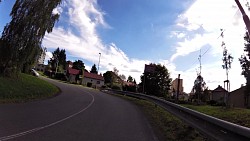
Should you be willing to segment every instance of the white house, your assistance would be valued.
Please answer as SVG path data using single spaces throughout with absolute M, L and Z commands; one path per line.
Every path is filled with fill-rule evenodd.
M 104 77 L 101 75 L 99 75 L 94 73 L 90 73 L 86 71 L 84 73 L 84 77 L 82 83 L 84 85 L 89 86 L 87 87 L 99 88 L 103 86 L 104 84 Z

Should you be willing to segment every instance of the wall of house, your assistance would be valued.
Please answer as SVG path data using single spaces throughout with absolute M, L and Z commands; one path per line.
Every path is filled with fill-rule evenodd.
M 232 92 L 230 92 L 229 102 L 231 106 L 241 108 L 245 108 L 245 100 L 244 89 L 245 91 L 244 87 L 241 88 L 236 90 Z M 249 106 L 249 103 L 248 104 Z
M 75 81 L 76 75 L 70 74 L 68 78 L 68 81 L 71 83 L 76 83 L 76 79 Z
M 222 92 L 212 92 L 212 100 L 219 102 L 223 102 L 224 100 L 224 94 L 226 93 Z
M 103 86 L 104 85 L 104 81 L 100 80 L 93 79 L 84 77 L 83 82 L 82 80 L 82 84 L 87 86 L 88 83 L 91 83 L 93 85 L 91 87 L 95 88 L 95 87 L 99 88 Z M 99 80 L 99 85 L 98 83 Z

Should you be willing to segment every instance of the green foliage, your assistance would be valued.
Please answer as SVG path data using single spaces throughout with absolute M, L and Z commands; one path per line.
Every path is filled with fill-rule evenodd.
M 205 101 L 205 99 L 203 97 L 204 92 L 206 89 L 206 84 L 202 76 L 200 75 L 199 74 L 194 82 L 193 90 L 195 94 L 195 99 L 199 100 L 196 102 L 199 102 L 201 100 Z
M 242 68 L 242 73 L 241 73 L 246 79 L 246 85 L 245 96 L 246 100 L 244 101 L 246 101 L 245 105 L 248 105 L 248 98 L 250 94 L 250 38 L 248 33 L 246 31 L 245 37 L 244 35 L 245 44 L 244 42 L 245 47 L 244 48 L 244 52 L 247 54 L 241 55 L 241 58 L 239 58 L 240 64 Z
M 124 86 L 123 87 L 123 91 L 125 91 L 136 92 L 136 85 L 131 86 L 129 85 L 130 86 L 126 85 Z
M 226 108 L 215 106 L 206 106 L 208 105 L 203 106 L 185 105 L 181 105 L 188 108 L 210 115 L 224 120 L 250 128 L 250 111 L 249 109 L 233 108 Z
M 33 76 L 21 73 L 19 76 L 19 79 L 8 78 L 4 77 L 0 77 L 0 103 L 15 102 L 22 102 L 27 101 L 44 98 L 51 97 L 55 94 L 59 92 L 58 88 L 51 84 L 46 82 L 45 81 Z
M 95 63 L 92 67 L 90 72 L 93 73 L 97 74 L 98 73 Z
M 111 89 L 118 90 L 122 90 L 122 86 L 120 84 L 114 83 L 111 87 Z
M 107 84 L 109 83 L 111 86 L 115 81 L 115 75 L 112 71 L 108 71 L 103 74 L 104 79 L 104 83 Z
M 78 61 L 73 62 L 73 67 L 72 68 L 74 69 L 81 70 L 85 68 L 84 63 L 80 60 L 76 60 Z
M 66 65 L 66 53 L 65 49 L 61 49 L 61 51 L 59 47 L 52 53 L 53 55 L 52 59 L 51 57 L 50 60 L 49 59 L 48 63 L 51 67 L 52 70 L 55 71 L 57 70 L 57 72 L 63 72 L 64 69 L 65 71 Z
M 59 14 L 53 14 L 53 9 L 57 7 L 61 0 L 47 0 L 25 1 L 17 0 L 14 5 L 10 14 L 12 18 L 11 22 L 5 26 L 2 34 L 1 41 L 0 52 L 6 53 L 6 55 L 0 57 L 0 73 L 6 76 L 13 76 L 13 74 L 18 75 L 21 70 L 25 67 L 29 66 L 36 58 L 39 54 L 37 53 L 40 47 L 43 38 L 46 32 L 51 32 L 53 28 L 55 23 L 59 18 Z
M 132 76 L 129 75 L 127 81 L 128 82 L 133 82 L 133 80 Z
M 170 77 L 170 73 L 169 73 L 167 68 L 166 67 L 159 64 L 158 65 L 154 64 L 150 64 L 153 65 L 155 65 L 155 68 L 154 72 L 143 72 L 145 73 L 141 76 L 141 80 L 140 87 L 143 87 L 143 84 L 145 89 L 144 90 L 146 94 L 155 95 L 155 96 L 164 97 L 168 94 L 168 92 L 170 89 L 172 79 Z

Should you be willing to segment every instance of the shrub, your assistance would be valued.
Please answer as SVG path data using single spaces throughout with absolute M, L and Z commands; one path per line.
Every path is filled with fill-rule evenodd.
M 118 90 L 122 90 L 122 89 L 121 85 L 117 84 L 113 84 L 111 88 L 111 89 Z

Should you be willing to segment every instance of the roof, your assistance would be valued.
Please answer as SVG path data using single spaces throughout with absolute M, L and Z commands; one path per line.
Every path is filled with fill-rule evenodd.
M 76 75 L 80 73 L 80 70 L 75 69 L 71 68 L 68 68 L 68 73 L 71 74 Z
M 211 92 L 228 92 L 226 90 L 219 85 L 218 86 L 218 87 Z
M 100 80 L 104 81 L 104 77 L 101 75 L 99 75 L 94 73 L 90 73 L 86 71 L 84 73 L 84 77 L 93 79 Z

